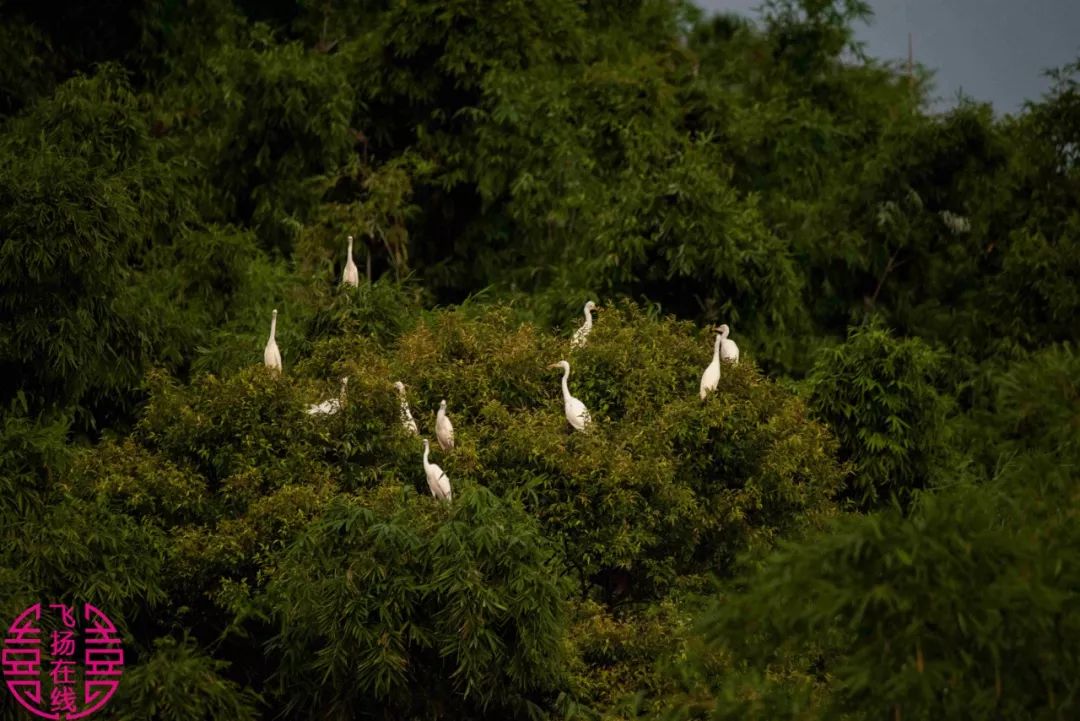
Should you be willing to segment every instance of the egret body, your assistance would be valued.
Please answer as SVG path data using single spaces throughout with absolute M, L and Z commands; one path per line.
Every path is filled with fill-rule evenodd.
M 446 413 L 446 401 L 444 398 L 440 404 L 436 420 L 436 435 L 440 446 L 443 451 L 448 451 L 454 448 L 454 432 L 452 424 Z
M 357 287 L 359 283 L 359 278 L 358 269 L 353 259 L 353 236 L 349 235 L 348 241 L 347 261 L 343 272 L 342 283 L 353 287 Z
M 563 369 L 562 386 L 565 416 L 572 427 L 582 432 L 591 421 L 590 415 L 584 404 L 579 400 L 571 395 L 568 388 L 568 377 L 570 373 L 570 366 L 567 361 L 563 360 L 547 367 L 552 368 L 560 367 Z
M 346 394 L 348 379 L 346 376 L 341 379 L 341 385 L 339 397 L 329 399 L 321 403 L 309 406 L 306 412 L 310 415 L 329 415 L 336 414 L 344 404 Z
M 398 391 L 400 398 L 401 420 L 406 430 L 417 436 L 419 435 L 417 425 L 414 420 L 410 411 L 405 394 L 405 386 L 401 381 L 397 381 L 394 385 Z
M 718 330 L 715 340 L 713 357 L 710 363 L 703 372 L 700 383 L 700 397 L 703 401 L 707 396 L 709 392 L 715 391 L 720 377 L 720 355 L 722 338 Z
M 720 357 L 723 362 L 738 366 L 739 358 L 739 350 L 736 343 L 728 338 L 729 330 L 727 324 L 722 324 L 717 329 L 720 334 L 721 341 L 720 344 Z
M 704 400 L 709 392 L 715 391 L 721 375 L 721 362 L 738 365 L 739 355 L 739 350 L 734 341 L 728 339 L 729 330 L 728 325 L 724 324 L 715 328 L 717 335 L 715 340 L 713 358 L 702 374 L 700 385 L 700 398 Z
M 450 501 L 452 496 L 450 481 L 448 477 L 445 473 L 438 465 L 430 463 L 428 459 L 429 455 L 429 443 L 427 439 L 424 439 L 423 465 L 427 480 L 428 486 L 433 496 L 440 500 Z
M 282 362 L 281 355 L 276 340 L 276 324 L 278 311 L 275 308 L 272 312 L 272 318 L 269 338 L 264 351 L 264 365 L 273 372 L 278 373 L 282 372 Z
M 592 311 L 596 309 L 595 303 L 590 300 L 584 305 L 584 314 L 585 320 L 582 326 L 576 331 L 571 340 L 571 348 L 576 348 L 584 345 L 591 330 L 593 325 Z

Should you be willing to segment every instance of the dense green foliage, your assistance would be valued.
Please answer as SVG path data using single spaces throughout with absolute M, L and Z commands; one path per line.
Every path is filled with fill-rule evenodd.
M 683 0 L 408 0 L 0 3 L 0 619 L 39 599 L 95 602 L 120 625 L 129 657 L 125 678 L 103 717 L 123 719 L 635 719 L 1063 719 L 1077 716 L 1080 567 L 1076 486 L 1080 457 L 1080 62 L 1060 68 L 1046 97 L 1010 118 L 968 101 L 941 115 L 924 110 L 930 81 L 858 54 L 852 27 L 868 10 L 860 0 L 766 0 L 758 17 L 706 16 Z M 423 436 L 433 440 L 435 408 L 445 398 L 458 435 L 453 451 L 431 450 L 454 484 L 451 504 L 430 497 L 418 440 L 401 426 L 394 381 L 401 380 Z M 728 323 L 743 355 L 704 402 L 696 390 L 712 350 L 711 324 Z M 582 434 L 566 425 L 556 361 L 570 361 L 569 390 L 589 407 L 594 423 Z M 274 377 L 259 363 L 273 308 L 285 372 Z M 586 347 L 568 347 L 585 300 L 602 306 Z M 340 287 L 346 235 L 355 236 L 360 287 Z M 343 375 L 350 379 L 343 411 L 323 418 L 304 409 L 337 393 Z M 0 718 L 19 718 L 5 693 Z
M 1077 530 L 1078 409 L 1077 356 L 1057 348 L 1021 366 L 1000 381 L 1002 408 L 994 437 L 1015 447 L 1015 454 L 988 484 L 961 482 L 920 497 L 908 515 L 894 509 L 843 518 L 810 542 L 786 545 L 766 560 L 759 572 L 706 615 L 701 628 L 706 641 L 681 679 L 684 689 L 673 718 L 855 718 L 976 719 L 994 717 L 1015 719 L 1068 718 L 1076 714 L 1080 659 L 1076 647 L 1080 578 Z M 1042 394 L 1023 394 L 1035 388 L 1046 389 Z
M 818 417 L 826 421 L 838 437 L 843 457 L 855 463 L 854 492 L 860 503 L 872 504 L 895 496 L 906 501 L 911 492 L 934 480 L 943 468 L 947 446 L 945 419 L 948 407 L 934 386 L 941 360 L 919 339 L 896 340 L 887 331 L 875 326 L 852 328 L 847 342 L 822 351 L 809 378 L 811 406 Z

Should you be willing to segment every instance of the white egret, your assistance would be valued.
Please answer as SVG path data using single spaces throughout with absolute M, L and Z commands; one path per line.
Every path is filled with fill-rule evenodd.
M 423 465 L 427 480 L 429 489 L 434 497 L 441 500 L 450 501 L 452 496 L 450 481 L 448 477 L 442 469 L 436 464 L 429 463 L 428 459 L 429 453 L 429 443 L 427 439 L 423 439 L 424 448 L 423 459 Z
M 594 302 L 590 300 L 584 305 L 584 312 L 585 320 L 581 328 L 576 331 L 571 340 L 571 348 L 576 348 L 584 345 L 593 325 L 592 311 L 596 310 L 597 306 Z
M 722 324 L 716 330 L 721 334 L 720 353 L 720 357 L 723 362 L 730 363 L 734 365 L 738 365 L 739 359 L 739 351 L 738 347 L 734 341 L 728 339 L 729 329 L 726 324 Z
M 275 308 L 272 312 L 272 320 L 271 324 L 270 335 L 264 351 L 264 365 L 272 371 L 280 373 L 282 370 L 282 362 L 281 355 L 276 340 L 276 324 L 278 311 Z
M 700 397 L 703 401 L 709 392 L 715 391 L 720 377 L 720 351 L 721 343 L 723 339 L 718 329 L 715 329 L 717 333 L 715 340 L 712 360 L 703 372 L 700 383 Z
M 346 394 L 348 378 L 344 376 L 341 380 L 340 394 L 338 398 L 332 398 L 319 404 L 310 405 L 306 412 L 310 415 L 327 415 L 336 414 L 344 404 Z
M 565 416 L 572 427 L 578 430 L 583 430 L 591 421 L 590 415 L 584 404 L 579 400 L 570 395 L 568 388 L 568 377 L 570 373 L 570 366 L 567 361 L 563 360 L 547 367 L 552 368 L 561 367 L 564 371 L 562 379 L 562 387 Z
M 405 429 L 415 435 L 419 436 L 418 428 L 413 418 L 408 405 L 405 393 L 405 386 L 400 380 L 393 384 L 398 391 L 400 396 L 401 419 Z
M 727 324 L 718 326 L 714 329 L 717 334 L 715 341 L 713 359 L 702 374 L 700 385 L 700 398 L 704 400 L 709 392 L 715 391 L 721 374 L 721 361 L 738 365 L 739 351 L 735 343 L 727 338 L 729 331 Z
M 453 449 L 454 445 L 454 432 L 452 424 L 446 413 L 446 401 L 444 398 L 440 404 L 436 420 L 436 435 L 440 446 L 443 451 L 447 451 Z
M 359 278 L 358 269 L 353 259 L 353 236 L 349 235 L 348 241 L 347 261 L 343 273 L 342 284 L 347 284 L 353 287 L 357 287 L 359 283 Z

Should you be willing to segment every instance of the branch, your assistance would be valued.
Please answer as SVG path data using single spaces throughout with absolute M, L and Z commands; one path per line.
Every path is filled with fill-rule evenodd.
M 890 257 L 884 270 L 876 285 L 874 292 L 870 298 L 865 298 L 866 304 L 868 309 L 872 309 L 875 305 L 878 297 L 885 281 L 889 274 L 906 261 L 895 262 L 900 249 L 897 249 Z

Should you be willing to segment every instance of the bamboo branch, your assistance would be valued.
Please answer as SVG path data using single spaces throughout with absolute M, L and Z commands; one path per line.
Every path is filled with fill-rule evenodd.
M 872 296 L 866 300 L 868 309 L 872 309 L 875 305 L 884 283 L 890 273 L 904 263 L 905 261 L 896 262 L 896 258 L 899 252 L 898 248 L 890 257 L 884 270 L 878 281 Z

